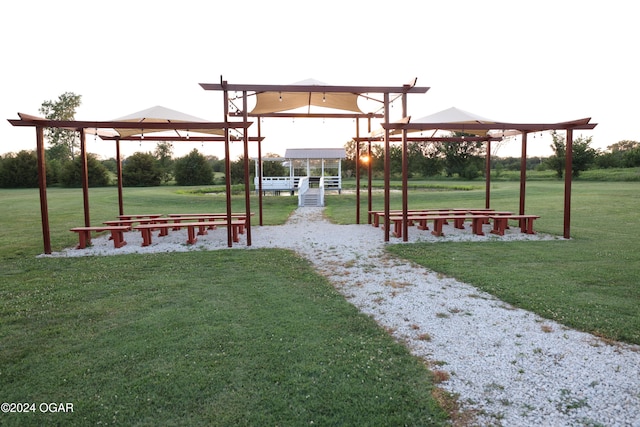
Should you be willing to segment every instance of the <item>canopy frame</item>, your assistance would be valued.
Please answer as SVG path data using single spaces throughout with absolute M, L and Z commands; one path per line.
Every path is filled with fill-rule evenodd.
M 256 117 L 258 121 L 258 136 L 260 137 L 261 126 L 260 128 L 261 119 L 265 117 L 294 118 L 348 118 L 356 120 L 356 128 L 358 133 L 360 119 L 384 118 L 388 116 L 391 95 L 395 95 L 394 100 L 401 97 L 404 107 L 403 112 L 406 113 L 406 100 L 408 93 L 419 94 L 425 93 L 431 88 L 416 86 L 417 78 L 408 83 L 401 86 L 341 86 L 321 84 L 300 84 L 278 85 L 252 84 L 230 84 L 220 76 L 220 83 L 199 83 L 204 90 L 223 92 L 225 117 L 242 117 L 245 122 L 250 117 Z M 384 114 L 378 112 L 368 113 L 351 111 L 338 113 L 332 112 L 308 113 L 284 112 L 277 107 L 270 111 L 262 111 L 258 113 L 250 113 L 247 108 L 247 100 L 249 96 L 261 94 L 270 94 L 284 97 L 287 93 L 298 94 L 308 94 L 309 101 L 307 106 L 316 105 L 311 101 L 314 96 L 321 94 L 329 100 L 333 94 L 349 94 L 378 102 L 381 106 L 378 111 L 383 110 Z M 262 182 L 262 171 L 259 165 L 258 170 L 259 177 L 258 181 L 259 217 L 260 225 L 263 225 Z M 385 171 L 385 203 L 388 211 L 390 179 L 390 175 Z M 235 99 L 241 99 L 243 104 L 240 108 L 230 101 L 229 92 L 242 93 Z M 258 163 L 261 164 L 262 155 L 260 141 L 258 147 Z M 358 187 L 357 196 L 357 209 L 359 214 L 360 194 Z M 230 114 L 230 104 L 237 110 Z M 245 161 L 248 162 L 248 153 L 245 149 Z M 382 100 L 375 98 L 372 94 L 382 96 Z M 245 179 L 247 187 L 249 180 L 248 174 Z M 360 223 L 360 217 L 358 213 L 356 223 Z M 248 163 L 244 169 L 248 173 Z M 247 204 L 249 203 L 247 194 Z M 388 148 L 386 152 L 388 157 Z M 388 122 L 388 118 L 384 120 Z
M 248 121 L 236 122 L 158 122 L 148 121 L 142 122 L 120 121 L 89 121 L 67 120 L 51 120 L 18 112 L 19 119 L 11 119 L 7 120 L 14 126 L 25 127 L 34 127 L 36 131 L 36 148 L 44 253 L 52 254 L 46 184 L 46 167 L 44 141 L 44 128 L 56 128 L 80 132 L 80 147 L 82 166 L 82 178 L 84 223 L 87 227 L 91 225 L 90 214 L 86 140 L 86 134 L 91 131 L 102 139 L 116 141 L 116 148 L 118 185 L 119 213 L 123 215 L 122 182 L 122 175 L 120 151 L 120 140 L 139 141 L 144 140 L 144 130 L 152 132 L 165 130 L 184 131 L 192 131 L 218 129 L 224 131 L 224 136 L 215 136 L 191 137 L 177 135 L 169 137 L 171 141 L 187 141 L 191 140 L 206 141 L 224 141 L 227 152 L 231 139 L 229 133 L 230 129 L 244 129 L 246 135 L 246 129 L 253 123 Z M 233 245 L 230 209 L 230 181 L 226 180 L 228 198 L 227 203 L 228 218 L 227 233 L 228 247 Z M 132 135 L 123 137 L 107 132 L 111 129 L 125 129 L 140 130 L 142 135 Z M 145 140 L 155 140 L 162 137 L 150 136 Z M 230 161 L 227 155 L 225 161 L 228 170 Z M 247 246 L 251 243 L 248 237 Z M 247 212 L 248 218 L 251 212 Z

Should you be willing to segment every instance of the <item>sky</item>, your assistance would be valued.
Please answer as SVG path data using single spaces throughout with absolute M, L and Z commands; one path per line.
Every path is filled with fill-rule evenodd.
M 488 0 L 433 1 L 429 0 L 367 0 L 307 2 L 274 0 L 218 1 L 117 0 L 103 1 L 69 0 L 35 0 L 27 2 L 3 2 L 0 44 L 3 59 L 0 96 L 0 154 L 35 149 L 35 131 L 28 127 L 13 127 L 6 119 L 18 119 L 18 112 L 36 115 L 43 101 L 56 100 L 65 91 L 82 95 L 82 104 L 76 111 L 76 120 L 110 120 L 158 105 L 215 122 L 223 120 L 222 92 L 203 90 L 198 83 L 219 83 L 221 78 L 232 84 L 289 84 L 312 78 L 331 85 L 401 86 L 417 77 L 417 85 L 431 88 L 426 94 L 408 95 L 408 113 L 416 119 L 454 106 L 492 120 L 523 123 L 558 122 L 590 117 L 597 127 L 590 131 L 575 131 L 574 137 L 592 138 L 592 147 L 602 149 L 624 139 L 640 141 L 637 102 L 640 97 L 640 85 L 637 75 L 637 37 L 635 4 L 626 0 L 542 0 L 534 1 Z M 356 123 L 349 119 L 272 119 L 261 122 L 262 152 L 283 155 L 287 148 L 343 147 L 355 134 Z M 182 156 L 195 148 L 205 155 L 224 156 L 223 143 L 176 142 L 173 155 Z M 550 156 L 551 137 L 545 133 L 528 139 L 528 156 Z M 87 150 L 106 158 L 115 157 L 115 143 L 87 137 Z M 154 150 L 155 143 L 122 142 L 123 155 Z M 497 156 L 520 156 L 520 142 L 514 140 L 500 145 Z M 243 152 L 240 142 L 231 146 L 233 159 Z M 402 110 L 395 103 L 390 113 L 393 120 Z M 251 143 L 250 156 L 258 155 L 256 146 Z M 249 136 L 258 135 L 255 122 Z M 361 123 L 361 135 L 367 127 Z

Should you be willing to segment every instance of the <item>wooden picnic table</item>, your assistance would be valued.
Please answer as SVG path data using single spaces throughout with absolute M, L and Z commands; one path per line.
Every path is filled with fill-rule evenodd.
M 437 213 L 430 214 L 414 214 L 408 215 L 407 220 L 418 223 L 417 228 L 421 230 L 429 230 L 427 221 L 433 221 L 433 229 L 431 233 L 436 236 L 444 236 L 442 229 L 443 225 L 447 224 L 449 220 L 454 220 L 454 228 L 464 229 L 464 222 L 471 219 L 472 225 L 472 232 L 477 235 L 483 236 L 482 225 L 487 222 L 489 216 L 485 214 L 446 214 L 442 215 Z M 394 224 L 393 236 L 397 237 L 402 237 L 402 230 L 403 216 L 390 216 L 389 222 Z
M 458 212 L 450 209 L 410 209 L 406 211 L 409 214 L 424 214 L 433 213 Z M 380 218 L 384 218 L 385 212 L 382 210 L 373 210 L 367 212 L 373 216 L 373 220 L 372 225 L 375 227 L 379 227 L 380 223 Z M 389 215 L 394 215 L 402 214 L 404 211 L 395 209 L 389 211 Z
M 157 218 L 162 216 L 162 214 L 124 214 L 122 215 L 118 215 L 118 218 L 124 220 L 138 219 L 153 218 Z
M 160 217 L 148 218 L 144 218 L 123 218 L 115 220 L 107 220 L 102 223 L 106 225 L 125 226 L 131 226 L 135 224 L 144 224 L 153 223 L 161 219 Z
M 84 249 L 86 246 L 91 244 L 91 232 L 97 232 L 110 231 L 111 235 L 110 239 L 113 240 L 114 246 L 115 248 L 119 248 L 127 244 L 124 238 L 124 232 L 130 230 L 131 226 L 121 225 L 106 225 L 102 226 L 94 226 L 76 227 L 69 230 L 78 233 L 79 237 L 79 243 L 76 249 Z
M 525 214 L 521 215 L 517 214 L 507 214 L 505 215 L 489 215 L 494 221 L 493 229 L 491 231 L 492 234 L 504 235 L 505 230 L 509 228 L 508 221 L 511 220 L 518 220 L 520 229 L 522 233 L 531 234 L 536 234 L 533 228 L 533 221 L 541 217 L 537 215 Z
M 227 213 L 194 213 L 190 214 L 167 214 L 168 219 L 175 223 L 179 223 L 185 220 L 190 221 L 204 221 L 227 220 Z M 248 214 L 244 213 L 231 213 L 231 220 L 237 219 L 238 220 L 246 220 Z M 240 234 L 244 233 L 245 224 L 243 224 L 239 230 Z M 252 211 L 251 216 L 255 215 Z M 179 229 L 178 227 L 173 229 Z
M 187 228 L 188 233 L 187 244 L 193 244 L 197 242 L 196 231 L 198 227 L 197 235 L 207 235 L 207 229 L 215 229 L 220 226 L 225 226 L 230 225 L 226 221 L 203 221 L 171 223 L 170 222 L 141 224 L 133 228 L 140 231 L 142 236 L 143 241 L 142 246 L 149 246 L 152 242 L 152 231 L 156 230 L 160 230 L 159 236 L 166 236 L 168 233 L 168 229 L 183 228 Z M 245 221 L 241 219 L 236 219 L 231 221 L 232 233 L 233 242 L 239 242 L 239 236 L 244 230 Z

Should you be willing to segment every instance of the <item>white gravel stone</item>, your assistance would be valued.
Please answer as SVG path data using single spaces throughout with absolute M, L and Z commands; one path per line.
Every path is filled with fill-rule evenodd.
M 433 363 L 434 368 L 449 373 L 449 379 L 439 385 L 458 396 L 463 410 L 475 411 L 478 425 L 531 426 L 640 426 L 640 346 L 607 342 L 589 334 L 576 331 L 523 310 L 515 308 L 471 286 L 386 254 L 382 230 L 368 225 L 334 225 L 323 219 L 323 208 L 297 208 L 285 226 L 252 226 L 252 247 L 246 247 L 245 235 L 233 248 L 255 248 L 270 247 L 289 248 L 308 258 L 319 272 L 328 278 L 349 301 L 388 330 L 417 356 Z M 94 238 L 92 246 L 84 250 L 68 249 L 48 256 L 75 256 L 227 249 L 226 229 L 221 228 L 201 237 L 195 245 L 186 245 L 186 231 L 171 231 L 167 237 L 154 237 L 153 245 L 142 248 L 139 233 L 126 233 L 127 245 L 117 250 L 106 237 Z M 408 241 L 486 241 L 492 239 L 558 239 L 554 236 L 521 234 L 518 228 L 509 230 L 505 236 L 475 236 L 468 230 L 458 230 L 445 225 L 445 237 L 436 238 L 428 232 L 410 228 Z M 391 238 L 391 243 L 401 243 L 400 239 Z

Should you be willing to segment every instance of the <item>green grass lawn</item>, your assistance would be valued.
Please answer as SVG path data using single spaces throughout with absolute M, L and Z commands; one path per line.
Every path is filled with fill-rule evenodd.
M 0 414 L 0 425 L 220 425 L 443 425 L 448 416 L 437 402 L 449 402 L 440 392 L 433 396 L 434 386 L 430 370 L 368 317 L 361 314 L 304 260 L 289 251 L 274 249 L 248 250 L 240 249 L 206 252 L 74 258 L 36 258 L 42 251 L 37 190 L 0 190 L 2 202 L 0 264 L 0 397 L 2 402 L 73 402 L 74 413 Z M 126 189 L 125 210 L 163 213 L 222 210 L 223 199 L 169 187 L 150 189 Z M 83 222 L 80 190 L 49 189 L 53 250 L 76 244 L 77 237 L 67 229 Z M 115 188 L 91 189 L 92 222 L 115 217 L 117 210 Z M 283 223 L 298 201 L 288 197 L 265 197 L 265 223 Z M 244 199 L 233 200 L 243 206 Z
M 309 264 L 291 252 L 277 249 L 247 251 L 243 248 L 206 252 L 76 258 L 36 258 L 43 251 L 37 190 L 0 190 L 0 397 L 7 402 L 74 402 L 74 414 L 0 414 L 1 425 L 301 425 L 442 425 L 447 417 L 432 395 L 434 388 L 429 370 L 369 318 L 358 313 Z M 609 338 L 640 344 L 640 249 L 637 244 L 639 196 L 637 182 L 576 182 L 573 187 L 572 240 L 521 242 L 414 244 L 389 245 L 389 251 L 481 288 L 506 301 L 562 323 Z M 125 211 L 152 213 L 224 211 L 225 197 L 202 194 L 191 188 L 167 187 L 125 189 Z M 410 193 L 409 207 L 484 207 L 484 189 L 480 183 L 438 182 L 416 185 Z M 52 249 L 56 250 L 77 244 L 77 236 L 67 230 L 83 223 L 81 190 L 49 188 Z M 526 212 L 542 215 L 535 225 L 538 231 L 562 235 L 563 183 L 556 181 L 528 182 Z M 117 216 L 117 193 L 114 187 L 90 190 L 92 223 L 96 224 Z M 325 212 L 337 223 L 355 223 L 355 195 L 329 195 Z M 296 197 L 264 197 L 264 224 L 282 224 L 298 202 Z M 518 182 L 504 181 L 492 185 L 492 207 L 501 210 L 518 210 Z M 244 210 L 244 197 L 233 197 L 233 211 Z M 374 209 L 383 208 L 382 194 L 374 194 Z M 400 208 L 400 194 L 393 192 L 392 208 Z M 366 223 L 366 198 L 362 196 L 362 223 Z M 257 199 L 252 195 L 251 202 L 257 224 Z
M 569 326 L 611 339 L 640 344 L 640 246 L 637 242 L 640 234 L 640 189 L 637 182 L 573 182 L 571 240 L 526 242 L 500 242 L 391 245 L 388 250 L 398 256 L 409 259 L 444 274 L 472 284 L 508 302 Z M 527 183 L 526 212 L 542 216 L 535 224 L 536 230 L 561 236 L 563 232 L 563 181 L 535 181 Z M 484 189 L 472 189 L 467 191 L 415 191 L 409 193 L 409 208 L 426 207 L 484 207 Z M 519 182 L 501 182 L 492 184 L 491 207 L 500 210 L 518 211 Z M 355 195 L 332 196 L 326 208 L 338 223 L 355 223 Z M 401 193 L 391 193 L 391 208 L 401 208 Z M 361 222 L 366 224 L 366 196 L 361 199 Z M 383 199 L 379 195 L 374 201 L 374 209 L 383 209 Z

